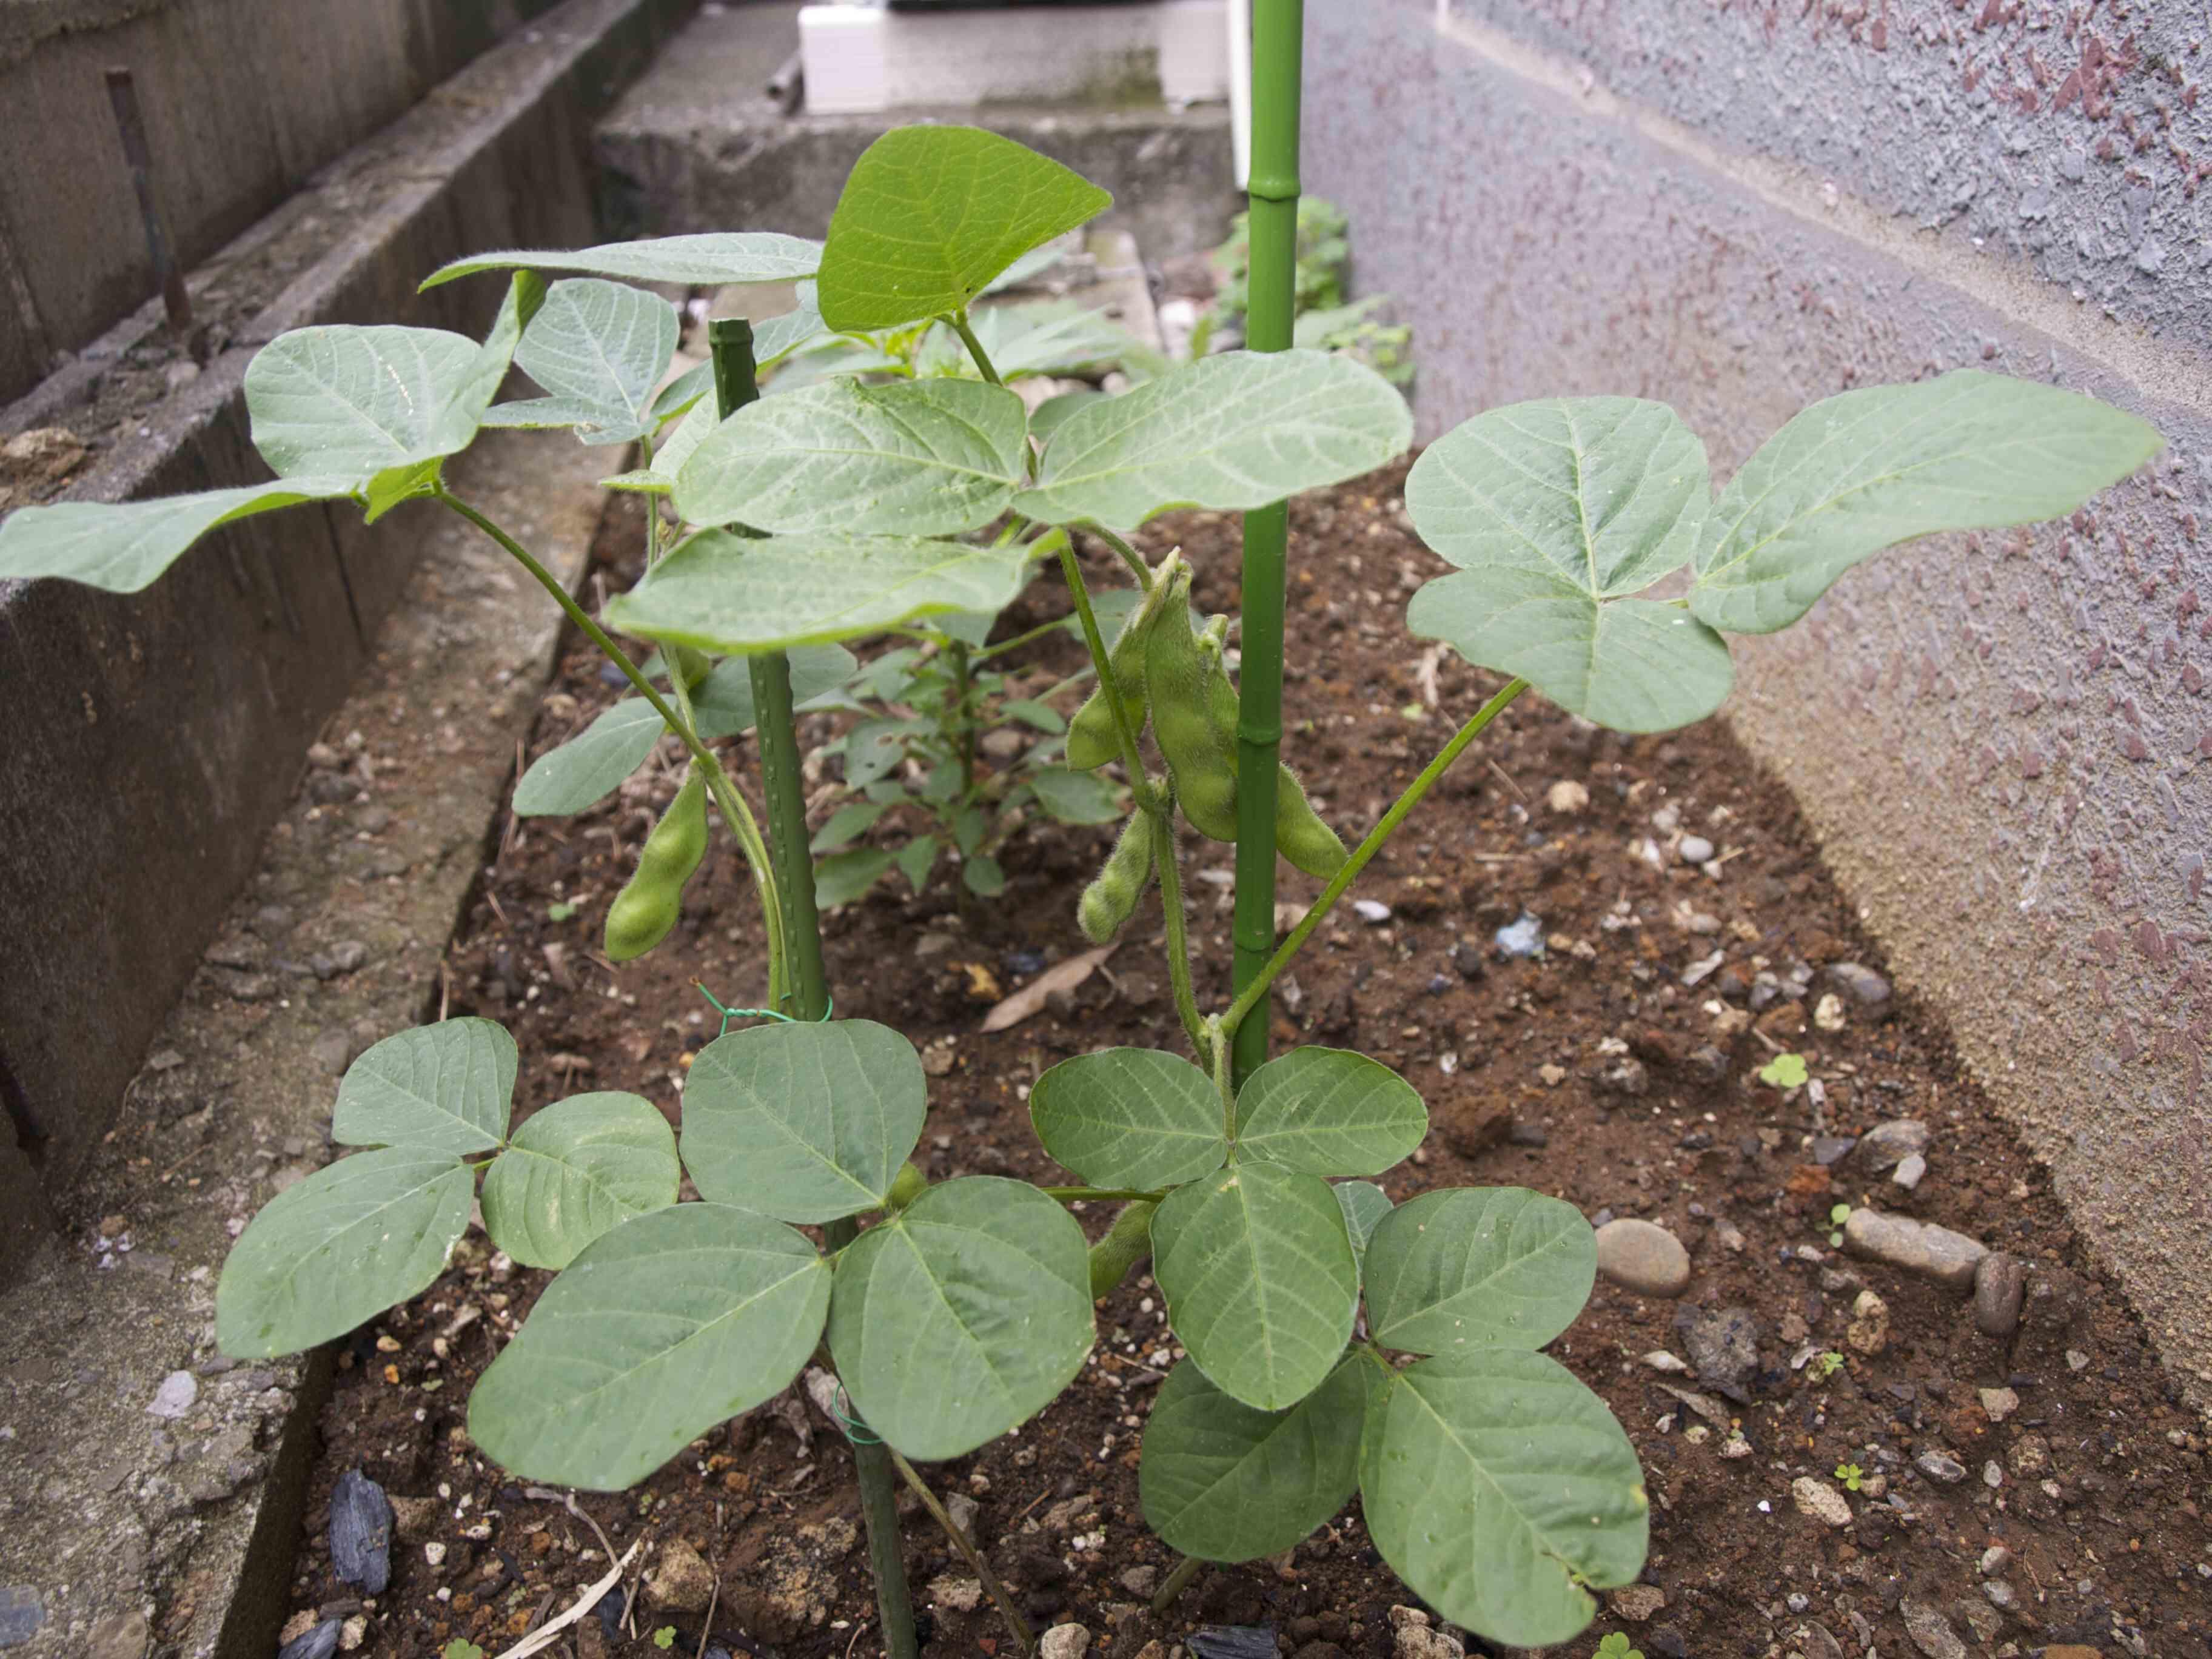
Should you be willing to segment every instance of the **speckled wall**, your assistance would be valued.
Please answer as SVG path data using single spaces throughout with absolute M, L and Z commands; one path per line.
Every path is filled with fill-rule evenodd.
M 1905 986 L 1947 1014 L 1970 1063 L 2055 1172 L 2088 1238 L 2123 1274 L 2166 1352 L 2202 1385 L 2212 1373 L 2212 1121 L 2203 1056 L 2212 1029 L 2212 15 L 2201 4 L 2005 0 L 1308 0 L 1307 186 L 1351 208 L 1358 288 L 1394 291 L 1415 326 L 1424 437 L 1487 406 L 1540 394 L 1617 392 L 1671 400 L 1705 436 L 1721 477 L 1798 407 L 1847 387 L 1971 364 L 2094 392 L 2157 422 L 2171 447 L 2152 467 L 2061 526 L 1925 542 L 1852 573 L 1799 629 L 1748 647 L 1730 718 L 1754 750 L 1791 783 Z

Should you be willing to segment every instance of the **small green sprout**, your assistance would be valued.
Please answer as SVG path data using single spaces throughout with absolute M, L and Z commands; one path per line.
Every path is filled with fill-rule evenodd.
M 1785 1052 L 1777 1055 L 1757 1073 L 1760 1081 L 1776 1088 L 1786 1090 L 1802 1086 L 1807 1082 L 1809 1075 L 1803 1056 L 1793 1052 Z
M 654 1646 L 665 1651 L 672 1648 L 678 1633 L 674 1626 L 665 1626 L 654 1630 L 652 1638 Z
M 1642 1653 L 1631 1646 L 1629 1638 L 1625 1633 L 1616 1632 L 1608 1634 L 1601 1639 L 1595 1651 L 1595 1659 L 1644 1659 Z
M 546 908 L 546 915 L 549 921 L 557 923 L 568 920 L 576 914 L 579 907 L 574 902 L 563 901 L 550 903 Z
M 1810 1363 L 1811 1379 L 1816 1383 L 1825 1382 L 1845 1364 L 1844 1356 L 1838 1351 L 1826 1351 L 1816 1356 Z
M 1855 1463 L 1838 1464 L 1835 1471 L 1835 1478 L 1843 1483 L 1849 1491 L 1856 1492 L 1861 1490 L 1865 1471 Z
M 1852 1212 L 1852 1206 L 1847 1203 L 1838 1203 L 1832 1206 L 1829 1215 L 1829 1224 L 1832 1230 L 1829 1235 L 1831 1247 L 1840 1248 L 1844 1241 L 1841 1229 L 1848 1220 Z
M 451 1641 L 441 1650 L 441 1659 L 485 1659 L 485 1650 L 479 1646 L 464 1638 L 457 1638 Z

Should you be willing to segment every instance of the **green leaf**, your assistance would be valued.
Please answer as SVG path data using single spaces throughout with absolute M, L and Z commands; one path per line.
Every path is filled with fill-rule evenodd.
M 994 306 L 976 312 L 970 325 L 1001 378 L 1009 382 L 1026 375 L 1065 374 L 1114 362 L 1136 344 L 1132 336 L 1102 313 L 1072 301 L 1054 301 Z
M 820 244 L 774 233 L 709 233 L 605 245 L 575 251 L 540 250 L 495 252 L 448 263 L 420 283 L 422 291 L 477 272 L 518 268 L 580 272 L 638 282 L 709 287 L 792 281 L 813 276 L 821 255 Z
M 545 290 L 534 276 L 517 275 L 484 343 L 442 331 L 389 326 L 325 325 L 287 331 L 255 356 L 243 380 L 255 447 L 279 476 L 322 478 L 350 475 L 368 496 L 371 518 L 406 495 L 418 492 L 435 472 L 425 465 L 461 451 L 471 442 Z
M 658 296 L 624 283 L 580 277 L 555 283 L 522 338 L 514 360 L 550 396 L 495 406 L 484 414 L 486 425 L 526 428 L 574 427 L 587 444 L 626 442 L 652 435 L 663 418 L 654 396 L 678 341 L 678 319 L 674 307 Z
M 687 414 L 713 391 L 713 364 L 711 359 L 696 362 L 660 387 L 653 398 L 651 411 L 657 422 L 663 423 L 672 418 Z
M 1334 1182 L 1333 1187 L 1344 1213 L 1356 1261 L 1364 1272 L 1365 1258 L 1373 1231 L 1382 1218 L 1392 1212 L 1391 1201 L 1381 1186 L 1370 1182 L 1353 1180 Z
M 896 860 L 892 854 L 882 848 L 862 848 L 832 854 L 819 860 L 815 868 L 816 901 L 819 909 L 830 909 L 861 898 Z
M 833 214 L 817 277 L 820 310 L 830 328 L 848 332 L 887 328 L 960 311 L 1018 257 L 1105 210 L 1113 198 L 1061 166 L 1007 138 L 971 126 L 895 127 L 871 145 L 854 166 Z
M 1629 732 L 1662 732 L 1700 720 L 1722 705 L 1734 681 L 1728 647 L 1720 636 L 1679 605 L 1634 598 L 1599 602 L 1574 585 L 1527 571 L 1503 569 L 1452 574 L 1427 582 L 1409 603 L 1407 623 L 1414 635 L 1443 640 L 1474 665 L 1522 678 L 1562 708 L 1610 729 Z
M 1496 409 L 1463 422 L 1431 445 L 1407 475 L 1406 507 L 1423 539 L 1465 573 L 1432 580 L 1413 598 L 1407 620 L 1414 633 L 1445 641 L 1472 663 L 1522 677 L 1563 708 L 1614 730 L 1664 731 L 1705 717 L 1723 701 L 1734 677 L 1725 643 L 1678 605 L 1632 598 L 1692 558 L 1705 526 L 1710 485 L 1704 446 L 1666 405 L 1631 398 L 1545 399 Z
M 343 1335 L 376 1314 L 422 1291 L 437 1277 L 469 1221 L 474 1178 L 453 1154 L 408 1145 L 346 1157 L 281 1193 L 254 1218 L 228 1255 L 216 1291 L 216 1335 L 221 1352 L 238 1359 L 301 1352 Z
M 921 538 L 849 536 L 830 532 L 756 539 L 712 530 L 697 535 L 651 567 L 639 584 L 605 606 L 607 623 L 635 635 L 724 653 L 741 653 L 830 642 L 878 633 L 905 622 L 951 611 L 1001 608 L 1019 593 L 1027 578 L 1030 550 L 1017 545 L 988 548 Z
M 1375 1366 L 1363 1353 L 1342 1358 L 1324 1382 L 1296 1406 L 1279 1413 L 1259 1412 L 1221 1392 L 1188 1360 L 1176 1365 L 1162 1385 L 1143 1431 L 1139 1494 L 1146 1522 L 1170 1548 L 1200 1559 L 1234 1564 L 1279 1554 L 1300 1542 L 1343 1508 L 1358 1487 L 1361 1434 Z
M 1195 1065 L 1164 1050 L 1126 1047 L 1103 1049 L 1060 1062 L 1038 1077 L 1030 1099 L 1030 1121 L 1040 1142 L 1053 1158 L 1092 1186 L 1151 1190 L 1194 1182 L 1222 1168 L 1227 1151 L 1220 1097 L 1211 1079 Z
M 1079 1225 L 1054 1201 L 1024 1182 L 972 1176 L 933 1186 L 909 1206 L 864 1233 L 840 1255 L 829 1322 L 829 1343 L 841 1377 L 872 1430 L 910 1458 L 939 1460 L 958 1456 L 1016 1426 L 1050 1403 L 1079 1370 L 1094 1340 L 1087 1244 Z
M 1370 1335 L 1384 1346 L 1431 1354 L 1479 1347 L 1540 1348 L 1553 1340 L 1578 1316 L 1592 1290 L 1595 1271 L 1595 1234 L 1574 1206 L 1521 1188 L 1462 1188 L 1425 1193 L 1391 1212 L 1374 1230 L 1365 1261 L 1366 1296 Z
M 923 836 L 910 839 L 895 855 L 895 864 L 915 893 L 919 894 L 925 887 L 941 851 L 940 842 L 933 836 Z
M 684 461 L 717 424 L 713 403 L 703 400 L 693 404 L 653 455 L 650 466 L 633 470 L 600 481 L 602 488 L 666 494 L 674 491 L 677 474 Z
M 844 776 L 848 786 L 865 788 L 891 772 L 905 757 L 906 738 L 920 730 L 919 722 L 894 720 L 872 720 L 857 722 L 848 734 L 844 751 Z
M 765 370 L 826 331 L 819 309 L 817 283 L 811 279 L 796 283 L 797 303 L 793 310 L 753 322 L 753 352 L 757 370 Z
M 1104 400 L 1109 394 L 1086 386 L 1062 392 L 1047 399 L 1030 414 L 1030 434 L 1040 444 L 1047 443 L 1070 417 L 1090 405 Z M 1103 617 L 1099 619 L 1103 629 L 1105 621 Z
M 641 697 L 623 698 L 601 713 L 584 732 L 534 761 L 516 785 L 512 805 L 518 816 L 567 816 L 583 811 L 612 793 L 648 758 L 666 726 L 660 714 Z
M 1426 1133 L 1428 1117 L 1419 1092 L 1390 1068 L 1355 1052 L 1309 1046 L 1284 1054 L 1254 1072 L 1238 1092 L 1237 1139 L 1242 1150 L 1292 1168 L 1322 1175 L 1379 1174 L 1409 1156 Z
M 750 729 L 757 722 L 749 662 L 738 656 L 718 663 L 692 691 L 694 723 L 702 738 L 712 742 Z M 855 658 L 841 645 L 801 647 L 786 653 L 793 706 L 801 712 L 842 688 L 858 669 Z
M 1024 477 L 1026 416 L 1021 398 L 1010 390 L 975 381 L 941 379 L 878 387 L 840 378 L 782 397 L 757 400 L 721 422 L 686 461 L 678 480 L 677 502 L 685 519 L 704 526 L 739 523 L 775 532 L 929 535 L 975 529 L 1000 515 Z
M 1770 633 L 1794 623 L 1844 571 L 1890 545 L 1940 531 L 2002 527 L 2061 516 L 2143 465 L 2164 447 L 2160 434 L 2147 422 L 2094 399 L 2038 383 L 1966 369 L 1915 384 L 1863 388 L 1820 401 L 1793 417 L 1735 474 L 1712 512 L 1711 532 L 1698 550 L 1692 610 L 1709 625 L 1740 633 Z
M 1317 1387 L 1341 1356 L 1352 1328 L 1359 1280 L 1343 1212 L 1331 1187 L 1317 1176 L 1255 1159 L 1180 1188 L 1165 1200 L 1152 1221 L 1155 1275 L 1166 1297 L 1175 1334 L 1212 1382 L 1246 1404 L 1269 1411 L 1289 1407 Z
M 1228 352 L 1182 366 L 1121 396 L 1090 404 L 1063 421 L 1043 451 L 1037 484 L 1015 499 L 1016 510 L 1052 524 L 1089 519 L 1125 529 L 1171 507 L 1191 506 L 1221 511 L 1248 509 L 1357 476 L 1395 459 L 1412 441 L 1411 416 L 1402 397 L 1377 374 L 1351 359 L 1292 349 L 1268 354 Z
M 681 1156 L 702 1195 L 795 1222 L 823 1222 L 877 1207 L 919 1138 L 927 1108 L 926 1079 L 913 1045 L 898 1032 L 872 1022 L 848 1020 L 815 1024 L 780 1024 L 731 1033 L 698 1052 L 684 1093 Z
M 117 505 L 75 501 L 21 507 L 0 522 L 0 579 L 61 578 L 113 592 L 137 592 L 149 586 L 201 537 L 229 522 L 277 508 L 352 495 L 362 487 L 358 479 L 339 477 L 300 477 L 283 481 Z
M 980 896 L 989 897 L 999 896 L 1006 890 L 1006 879 L 1004 872 L 996 859 L 986 854 L 977 854 L 965 856 L 962 866 L 963 881 L 968 890 Z
M 1095 773 L 1072 771 L 1063 767 L 1043 767 L 1033 771 L 1027 779 L 1046 813 L 1061 823 L 1100 824 L 1117 822 L 1121 816 L 1120 792 L 1112 782 Z
M 815 832 L 809 848 L 817 854 L 837 852 L 868 830 L 889 810 L 885 803 L 856 802 L 842 806 Z
M 676 1203 L 681 1176 L 674 1134 L 659 1110 L 636 1094 L 596 1092 L 571 1097 L 538 1111 L 526 1120 L 486 1173 L 480 1202 L 487 1231 L 501 1249 L 523 1265 L 562 1269 L 596 1239 L 634 1217 Z
M 1000 711 L 1004 715 L 1050 735 L 1062 735 L 1066 730 L 1066 720 L 1048 704 L 1029 699 L 1018 699 L 1002 703 Z
M 1534 1648 L 1565 1641 L 1585 1627 L 1597 1609 L 1589 1591 L 1634 1583 L 1648 1550 L 1649 1504 L 1633 1448 L 1601 1401 L 1557 1363 L 1537 1352 L 1493 1348 L 1426 1359 L 1392 1376 L 1370 1409 L 1362 1452 L 1361 1486 L 1364 1514 L 1376 1546 L 1404 1581 L 1443 1617 L 1499 1644 Z
M 518 1068 L 518 1047 L 505 1028 L 488 1018 L 459 1018 L 405 1030 L 374 1044 L 352 1063 L 341 1082 L 331 1132 L 338 1144 L 404 1146 L 462 1156 L 499 1146 L 507 1128 Z
M 635 1485 L 705 1431 L 779 1393 L 795 1376 L 820 1338 L 832 1286 L 830 1267 L 800 1234 L 756 1213 L 717 1204 L 681 1204 L 634 1218 L 599 1238 L 544 1290 L 521 1330 L 479 1379 L 469 1403 L 468 1432 L 485 1453 L 518 1477 L 592 1489 L 617 1490 Z

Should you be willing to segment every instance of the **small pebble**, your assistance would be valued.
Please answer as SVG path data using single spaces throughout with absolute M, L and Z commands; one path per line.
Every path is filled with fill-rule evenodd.
M 1988 1252 L 1979 1242 L 1937 1225 L 1862 1207 L 1854 1209 L 1844 1226 L 1844 1248 L 1853 1255 L 1881 1261 L 1931 1279 L 1955 1291 L 1966 1291 L 1973 1285 L 1978 1266 Z
M 2017 1596 L 2012 1586 L 2002 1579 L 1987 1581 L 1983 1586 L 1984 1595 L 1991 1605 L 2002 1610 L 2009 1610 L 2016 1605 Z
M 1908 1191 L 1915 1190 L 1927 1171 L 1927 1162 L 1923 1155 L 1913 1153 L 1900 1160 L 1891 1174 L 1891 1179 L 1894 1184 Z
M 1905 1118 L 1886 1121 L 1862 1136 L 1855 1151 L 1854 1162 L 1875 1172 L 1890 1170 L 1908 1156 L 1926 1152 L 1931 1138 L 1929 1126 L 1921 1120 Z
M 1826 1483 L 1811 1477 L 1800 1477 L 1793 1482 L 1791 1489 L 1793 1502 L 1800 1513 L 1838 1528 L 1850 1525 L 1853 1516 L 1848 1500 L 1842 1493 Z
M 1704 865 L 1715 856 L 1715 848 L 1711 842 L 1701 836 L 1691 836 L 1683 838 L 1677 849 L 1680 856 L 1685 863 L 1695 866 Z
M 198 1382 L 191 1371 L 177 1370 L 165 1377 L 147 1408 L 148 1414 L 167 1419 L 181 1419 L 191 1409 L 198 1400 Z
M 1544 951 L 1544 933 L 1541 920 L 1524 911 L 1515 922 L 1498 929 L 1493 937 L 1495 947 L 1501 956 L 1509 958 L 1538 957 Z
M 2001 1423 L 2018 1410 L 2021 1403 L 2019 1395 L 2014 1389 L 2008 1387 L 1998 1389 L 1983 1389 L 1978 1390 L 1979 1400 L 1985 1413 L 1993 1423 Z
M 1992 1490 L 2001 1488 L 2003 1483 L 2003 1472 L 2001 1465 L 1994 1460 L 1985 1462 L 1982 1474 L 1984 1484 Z
M 1973 1316 L 1977 1328 L 1984 1335 L 2001 1338 L 2011 1335 L 2018 1328 L 2027 1279 L 2027 1266 L 2019 1258 L 1996 1251 L 1983 1258 L 1978 1265 L 1974 1279 Z
M 1563 815 L 1579 814 L 1588 807 L 1590 799 L 1589 789 L 1580 782 L 1571 780 L 1563 780 L 1552 784 L 1547 793 L 1547 804 L 1553 812 Z
M 1392 909 L 1388 904 L 1372 899 L 1362 898 L 1353 901 L 1353 908 L 1362 921 L 1371 927 L 1385 925 L 1392 919 Z
M 1639 1294 L 1667 1297 L 1680 1296 L 1688 1285 L 1692 1268 L 1686 1249 L 1671 1232 L 1652 1223 L 1632 1218 L 1609 1220 L 1596 1230 L 1597 1272 L 1611 1281 Z
M 1930 1449 L 1919 1453 L 1914 1460 L 1915 1467 L 1929 1478 L 1947 1485 L 1956 1485 L 1966 1478 L 1966 1471 L 1963 1465 L 1940 1450 Z
M 1859 963 L 1847 962 L 1832 964 L 1827 971 L 1830 980 L 1843 988 L 1863 1006 L 1875 1007 L 1887 1003 L 1892 996 L 1891 984 L 1882 975 Z
M 1980 1573 L 1985 1577 L 1993 1577 L 2002 1572 L 2012 1565 L 2015 1558 L 2013 1552 L 2001 1545 L 1991 1547 L 1984 1551 L 1979 1559 L 1978 1566 Z

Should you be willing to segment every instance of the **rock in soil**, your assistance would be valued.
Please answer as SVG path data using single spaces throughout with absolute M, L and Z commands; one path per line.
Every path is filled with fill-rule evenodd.
M 2027 1265 L 2018 1258 L 2001 1251 L 1985 1255 L 1977 1266 L 1974 1282 L 1973 1318 L 1978 1329 L 1984 1335 L 1997 1338 L 2008 1337 L 2018 1328 L 2027 1279 Z
M 946 1573 L 931 1581 L 927 1588 L 933 1605 L 963 1613 L 975 1611 L 981 1602 L 982 1589 L 980 1579 L 960 1577 Z
M 1853 1513 L 1845 1497 L 1826 1483 L 1812 1477 L 1799 1477 L 1791 1486 L 1793 1502 L 1800 1513 L 1838 1528 L 1849 1526 L 1853 1520 Z
M 1081 1659 L 1090 1646 L 1092 1638 L 1091 1631 L 1081 1624 L 1066 1623 L 1054 1626 L 1044 1632 L 1038 1644 L 1042 1659 Z
M 29 1640 L 44 1624 L 44 1608 L 36 1588 L 26 1585 L 0 1586 L 0 1647 L 15 1646 Z
M 697 1612 L 705 1610 L 714 1595 L 716 1582 L 713 1571 L 694 1547 L 680 1539 L 663 1547 L 653 1571 L 647 1577 L 647 1589 L 655 1605 L 674 1612 Z
M 1923 1475 L 1946 1485 L 1957 1485 L 1966 1478 L 1966 1470 L 1959 1462 L 1939 1449 L 1930 1449 L 1919 1453 L 1914 1460 L 1915 1466 Z
M 1749 1308 L 1732 1307 L 1717 1311 L 1687 1307 L 1676 1314 L 1673 1327 L 1681 1340 L 1690 1364 L 1702 1381 L 1740 1401 L 1746 1398 L 1742 1387 L 1758 1368 L 1759 1326 Z
M 1395 1605 L 1389 1609 L 1389 1619 L 1395 1630 L 1394 1646 L 1395 1659 L 1464 1659 L 1464 1645 L 1455 1638 L 1431 1628 L 1428 1615 L 1419 1609 Z
M 367 1596 L 382 1595 L 390 1581 L 390 1547 L 394 1515 L 382 1489 L 356 1468 L 341 1476 L 333 1491 L 330 1511 L 329 1538 L 334 1570 L 343 1582 L 358 1586 Z
M 1908 1597 L 1901 1601 L 1899 1609 L 1907 1633 L 1927 1659 L 1967 1659 L 1968 1650 L 1940 1610 L 1930 1604 Z
M 1881 1354 L 1888 1346 L 1891 1328 L 1891 1315 L 1887 1301 L 1870 1290 L 1862 1290 L 1853 1303 L 1851 1320 L 1846 1330 L 1846 1342 L 1857 1352 L 1870 1356 Z
M 1885 1121 L 1861 1137 L 1853 1154 L 1855 1164 L 1876 1174 L 1893 1169 L 1908 1157 L 1924 1154 L 1931 1139 L 1930 1127 L 1923 1121 L 1910 1118 Z
M 1646 1621 L 1666 1607 L 1666 1593 L 1656 1585 L 1636 1584 L 1610 1592 L 1607 1599 L 1613 1611 L 1624 1620 L 1638 1623 Z
M 1597 1229 L 1595 1239 L 1598 1273 L 1607 1279 L 1638 1294 L 1665 1297 L 1679 1297 L 1688 1286 L 1692 1268 L 1686 1248 L 1667 1229 L 1638 1218 L 1617 1218 Z
M 1865 1208 L 1855 1209 L 1844 1224 L 1844 1248 L 1855 1255 L 1929 1279 L 1952 1290 L 1964 1291 L 1973 1285 L 1977 1267 L 1988 1252 L 1979 1242 L 1942 1227 Z
M 285 1645 L 278 1653 L 277 1659 L 327 1659 L 337 1650 L 344 1621 L 331 1617 L 319 1623 Z
M 86 1638 L 85 1659 L 145 1659 L 152 1635 L 146 1617 L 142 1613 L 133 1612 L 107 1617 L 94 1624 Z

